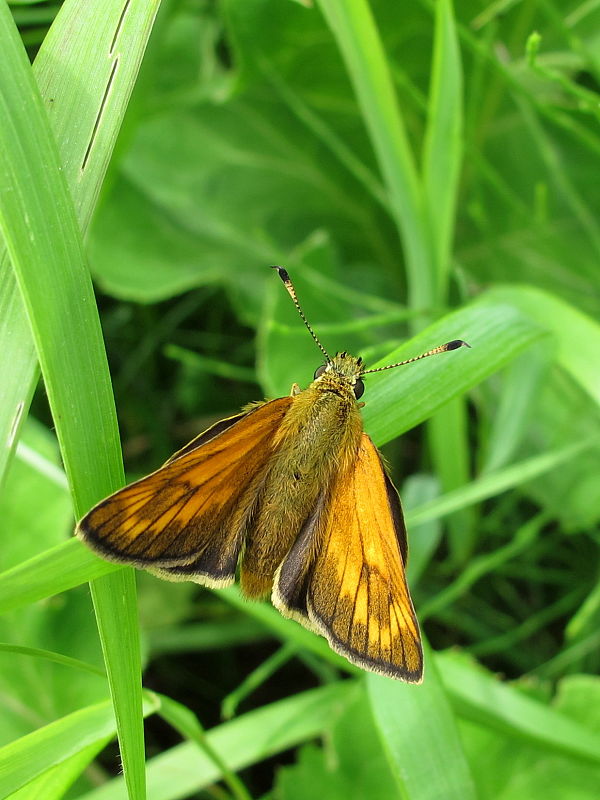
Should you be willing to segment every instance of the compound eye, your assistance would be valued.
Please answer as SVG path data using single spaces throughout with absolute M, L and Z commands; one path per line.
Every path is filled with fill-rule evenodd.
M 364 391 L 364 384 L 362 379 L 358 378 L 355 383 L 353 388 L 354 390 L 355 398 L 358 399 L 363 395 Z
M 316 370 L 314 374 L 314 379 L 315 379 L 321 376 L 326 370 L 326 365 L 320 365 Z

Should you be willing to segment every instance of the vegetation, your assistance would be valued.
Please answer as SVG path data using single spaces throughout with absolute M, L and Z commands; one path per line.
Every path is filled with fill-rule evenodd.
M 600 14 L 596 3 L 549 0 L 492 3 L 372 0 L 316 0 L 314 8 L 283 0 L 172 0 L 65 0 L 63 6 L 14 0 L 12 11 L 0 1 L 0 227 L 6 248 L 0 261 L 0 517 L 2 521 L 0 579 L 0 798 L 142 799 L 163 800 L 204 797 L 481 799 L 594 798 L 600 781 L 599 405 L 600 401 L 598 45 Z M 235 589 L 211 592 L 189 583 L 173 584 L 99 560 L 72 536 L 74 519 L 124 482 L 120 441 L 129 480 L 149 472 L 207 425 L 252 400 L 280 395 L 310 380 L 320 356 L 269 264 L 284 264 L 294 278 L 306 315 L 329 351 L 348 350 L 375 366 L 409 357 L 450 339 L 465 338 L 472 347 L 366 378 L 364 425 L 386 454 L 405 506 L 410 544 L 409 581 L 427 645 L 425 682 L 420 688 L 360 672 L 267 603 L 246 603 Z

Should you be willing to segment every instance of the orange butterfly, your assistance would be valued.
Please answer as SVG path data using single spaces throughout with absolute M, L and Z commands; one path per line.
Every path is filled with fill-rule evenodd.
M 306 391 L 294 385 L 290 396 L 251 405 L 237 415 L 218 422 L 169 459 L 160 469 L 99 502 L 80 522 L 76 532 L 95 552 L 108 559 L 144 568 L 170 580 L 191 580 L 216 589 L 233 583 L 239 562 L 242 593 L 253 599 L 271 594 L 274 605 L 286 616 L 325 636 L 333 649 L 364 669 L 411 682 L 422 681 L 423 661 L 419 630 L 405 577 L 407 543 L 399 497 L 370 438 L 363 432 L 358 400 L 364 391 L 362 375 L 379 369 L 363 370 L 362 360 L 341 352 L 330 359 L 305 318 L 286 270 L 276 267 L 306 326 L 327 359 Z M 401 364 L 467 344 L 457 339 Z

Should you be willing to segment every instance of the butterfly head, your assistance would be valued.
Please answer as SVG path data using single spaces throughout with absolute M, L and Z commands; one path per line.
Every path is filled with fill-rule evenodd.
M 315 370 L 314 379 L 320 384 L 322 389 L 338 392 L 344 387 L 358 400 L 364 392 L 364 384 L 360 376 L 363 371 L 363 363 L 362 358 L 352 356 L 345 352 L 335 354 L 334 358 Z

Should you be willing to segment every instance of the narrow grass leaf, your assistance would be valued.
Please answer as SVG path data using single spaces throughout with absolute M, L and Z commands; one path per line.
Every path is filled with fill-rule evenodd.
M 493 288 L 488 294 L 488 298 L 502 303 L 506 302 L 519 309 L 552 334 L 557 344 L 556 359 L 563 369 L 600 405 L 600 360 L 597 356 L 600 352 L 600 324 L 564 300 L 549 292 L 532 286 L 510 285 Z
M 572 644 L 580 639 L 587 634 L 598 629 L 598 621 L 600 618 L 600 583 L 596 583 L 584 601 L 570 620 L 565 629 L 565 638 L 568 643 Z
M 42 369 L 77 515 L 123 482 L 114 405 L 100 328 L 76 215 L 40 95 L 8 10 L 0 11 L 1 35 L 6 62 L 11 66 L 0 77 L 0 113 L 10 124 L 1 125 L 1 149 L 7 154 L 0 222 L 31 328 Z M 144 757 L 141 712 L 140 660 L 133 572 L 122 570 L 92 587 L 103 650 L 118 723 L 124 769 L 132 797 L 144 798 Z M 84 172 L 97 140 L 98 126 L 88 129 L 88 146 L 74 172 Z M 125 18 L 122 3 L 110 46 L 119 43 L 117 33 Z M 96 122 L 100 110 L 107 115 L 104 95 L 97 95 Z M 96 25 L 90 20 L 86 35 L 97 38 Z M 90 214 L 93 197 L 84 204 Z M 90 183 L 99 191 L 98 177 Z M 113 141 L 119 125 L 112 125 Z M 104 159 L 111 153 L 104 148 Z
M 0 614 L 13 610 L 54 595 L 125 568 L 119 565 L 100 559 L 74 538 L 43 552 L 0 574 Z
M 433 61 L 428 106 L 428 118 L 424 141 L 423 172 L 424 192 L 434 252 L 434 269 L 436 285 L 435 304 L 442 307 L 447 303 L 449 274 L 459 176 L 461 171 L 463 124 L 462 97 L 462 68 L 451 0 L 441 0 L 435 6 L 435 27 Z M 440 479 L 443 491 L 450 491 L 468 483 L 470 476 L 470 459 L 467 431 L 467 410 L 463 398 L 457 397 L 444 406 L 429 420 L 427 432 L 430 452 L 435 470 Z M 450 516 L 447 520 L 450 561 L 454 565 L 464 563 L 474 548 L 476 536 L 475 519 L 473 509 L 464 509 Z
M 532 674 L 544 679 L 554 680 L 560 678 L 569 672 L 574 673 L 579 673 L 583 670 L 581 666 L 589 656 L 596 657 L 600 649 L 600 631 L 597 630 L 579 639 L 574 643 L 566 646 L 555 656 L 532 670 Z
M 0 749 L 0 797 L 6 797 L 42 773 L 95 743 L 115 735 L 116 729 L 114 714 L 110 701 L 105 701 L 77 711 L 43 727 L 5 746 Z M 146 714 L 154 712 L 158 706 L 158 701 L 150 696 L 143 709 Z
M 206 733 L 195 714 L 185 706 L 161 694 L 161 707 L 159 713 L 161 717 L 184 737 L 197 744 L 211 761 L 222 776 L 224 781 L 230 789 L 232 796 L 238 800 L 251 800 L 249 793 L 241 780 L 232 772 L 214 749 L 207 739 Z
M 8 86 L 4 90 L 13 125 L 21 127 L 7 149 L 14 171 L 8 180 L 23 187 L 3 211 L 4 222 L 12 234 L 6 241 L 31 322 L 78 515 L 123 482 L 114 407 L 101 336 L 74 209 L 83 228 L 87 228 L 135 80 L 159 2 L 99 0 L 82 5 L 79 1 L 65 3 L 38 56 L 34 73 L 51 110 L 52 128 L 60 149 L 59 158 L 26 58 L 13 46 L 13 68 L 6 73 L 18 76 L 12 98 Z M 144 761 L 141 704 L 140 662 L 133 573 L 122 570 L 91 587 L 118 721 L 124 769 L 133 797 L 144 797 Z M 23 368 L 20 400 L 16 395 L 7 408 L 8 418 L 14 418 L 14 408 L 27 409 L 37 373 L 14 293 L 11 308 L 19 338 Z M 82 75 L 90 77 L 85 81 L 64 78 Z M 64 179 L 75 188 L 70 198 Z M 15 199 L 23 196 L 23 209 Z M 22 114 L 13 113 L 17 103 Z M 8 24 L 5 35 L 13 35 Z
M 428 117 L 424 143 L 423 166 L 423 184 L 435 250 L 435 264 L 438 302 L 444 302 L 447 294 L 447 280 L 453 235 L 457 190 L 462 158 L 463 115 L 462 110 L 462 70 L 453 10 L 451 0 L 439 0 L 435 7 L 435 31 L 433 61 L 428 106 Z
M 367 430 L 377 443 L 381 445 L 428 418 L 447 401 L 465 392 L 499 369 L 543 335 L 543 330 L 526 315 L 512 305 L 498 302 L 486 295 L 472 304 L 445 316 L 386 357 L 384 361 L 370 366 L 377 367 L 403 360 L 447 341 L 459 338 L 467 341 L 472 349 L 463 348 L 438 355 L 410 365 L 365 377 L 366 384 L 364 418 Z
M 312 739 L 326 731 L 353 698 L 355 686 L 353 681 L 343 681 L 329 686 L 307 691 L 263 707 L 207 731 L 206 739 L 212 749 L 217 752 L 231 771 L 237 771 Z M 223 778 L 213 761 L 196 743 L 185 742 L 148 761 L 148 791 L 152 800 L 182 800 Z M 122 778 L 116 778 L 106 784 L 81 796 L 78 800 L 125 800 L 126 794 Z
M 544 383 L 554 350 L 553 343 L 545 339 L 518 358 L 508 367 L 503 377 L 502 386 L 497 406 L 494 411 L 485 459 L 482 469 L 486 472 L 492 472 L 510 463 L 522 442 L 536 407 L 536 401 Z
M 102 677 L 106 677 L 104 671 L 92 664 L 54 652 L 43 649 L 17 645 L 13 644 L 0 642 L 0 652 L 9 652 L 44 659 L 63 666 L 91 673 Z
M 465 397 L 453 397 L 428 420 L 427 435 L 433 466 L 445 493 L 457 490 L 470 482 L 471 472 L 470 465 L 471 457 L 468 433 L 468 412 Z M 447 517 L 447 537 L 450 553 L 450 563 L 456 565 L 466 563 L 475 546 L 477 535 L 474 508 L 464 508 Z
M 389 196 L 390 211 L 398 227 L 406 252 L 410 305 L 414 308 L 430 308 L 435 294 L 435 278 L 433 270 L 433 254 L 422 209 L 422 192 L 415 164 L 398 104 L 387 58 L 370 8 L 366 0 L 319 0 L 319 5 L 334 35 L 347 67 Z M 398 24 L 401 24 L 401 9 L 398 7 Z
M 237 687 L 224 698 L 221 704 L 221 715 L 223 719 L 229 719 L 233 717 L 239 705 L 266 682 L 288 662 L 298 654 L 298 648 L 293 644 L 284 644 L 274 653 L 262 661 L 254 670 L 250 672 Z
M 430 652 L 426 652 L 426 665 L 424 681 L 421 686 L 413 686 L 370 674 L 366 678 L 372 710 L 391 769 L 398 783 L 399 795 L 410 800 L 436 800 L 440 798 L 462 800 L 475 799 L 475 790 L 466 757 L 461 745 L 454 715 L 439 677 L 435 661 Z
M 412 525 L 439 518 L 460 509 L 494 496 L 514 487 L 522 486 L 525 482 L 545 473 L 569 461 L 589 449 L 598 445 L 599 439 L 596 437 L 532 457 L 474 480 L 469 485 L 448 493 L 412 511 L 407 517 L 407 522 Z
M 466 663 L 464 658 L 448 653 L 437 653 L 437 663 L 441 677 L 456 713 L 465 718 L 513 737 L 523 739 L 559 754 L 600 765 L 600 734 L 588 729 L 548 706 L 536 701 L 514 688 L 505 684 L 476 665 Z
M 442 308 L 447 302 L 449 275 L 459 177 L 461 173 L 463 125 L 462 94 L 462 68 L 451 0 L 440 0 L 435 6 L 435 25 L 433 57 L 423 155 L 423 185 L 434 254 L 435 295 L 434 302 Z M 466 432 L 467 414 L 464 399 L 456 397 L 431 417 L 427 428 L 429 449 L 434 467 L 445 493 L 468 483 L 470 475 L 470 459 Z M 464 563 L 475 544 L 475 518 L 471 509 L 464 509 L 447 518 L 450 559 L 453 564 Z
M 227 361 L 214 359 L 202 355 L 202 354 L 174 345 L 169 345 L 164 348 L 164 352 L 166 356 L 194 369 L 199 373 L 205 372 L 209 374 L 233 380 L 252 383 L 256 381 L 256 374 L 253 368 L 235 365 Z
M 64 800 L 69 789 L 99 753 L 108 743 L 113 736 L 95 741 L 90 745 L 75 753 L 65 760 L 53 766 L 29 782 L 20 789 L 10 795 L 10 800 Z

